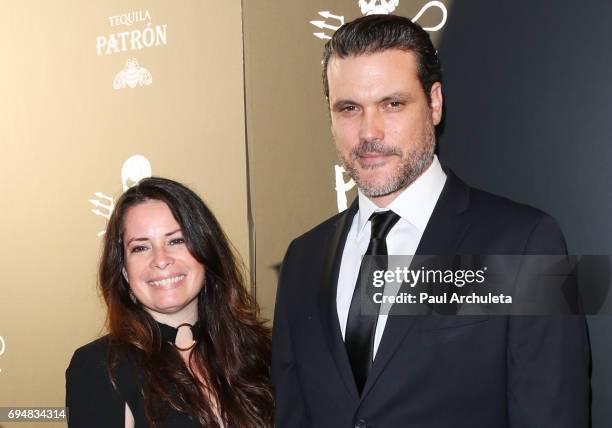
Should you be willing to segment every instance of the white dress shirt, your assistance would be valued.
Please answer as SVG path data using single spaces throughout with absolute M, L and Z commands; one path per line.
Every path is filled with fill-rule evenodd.
M 446 181 L 446 176 L 435 154 L 433 162 L 425 172 L 412 183 L 385 208 L 380 208 L 358 190 L 359 210 L 354 217 L 347 237 L 342 256 L 339 274 L 336 301 L 337 311 L 342 333 L 344 340 L 349 310 L 359 271 L 361 260 L 367 249 L 370 240 L 371 226 L 369 219 L 373 212 L 378 211 L 392 210 L 401 217 L 386 237 L 388 255 L 414 255 L 422 236 Z M 375 356 L 382 337 L 388 316 L 384 314 L 379 314 L 375 333 L 373 355 Z

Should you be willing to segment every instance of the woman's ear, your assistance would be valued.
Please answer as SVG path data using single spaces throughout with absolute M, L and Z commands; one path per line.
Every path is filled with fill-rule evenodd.
M 129 284 L 129 281 L 127 272 L 125 268 L 126 267 L 122 268 L 122 274 L 127 283 Z

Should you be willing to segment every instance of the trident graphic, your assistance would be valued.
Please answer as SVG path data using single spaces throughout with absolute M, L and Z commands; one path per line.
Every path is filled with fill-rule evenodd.
M 328 11 L 320 11 L 317 13 L 326 20 L 317 20 L 310 21 L 311 24 L 324 31 L 320 32 L 315 32 L 312 34 L 320 39 L 331 39 L 329 32 L 333 33 L 345 23 L 344 16 L 336 15 Z M 382 14 L 388 14 L 394 11 L 399 4 L 399 0 L 359 0 L 358 5 L 363 15 Z M 430 27 L 424 27 L 424 30 L 434 32 L 443 28 L 446 23 L 448 15 L 447 9 L 443 2 L 438 0 L 433 0 L 426 3 L 417 13 L 411 21 L 416 22 L 431 8 L 438 8 L 442 13 L 442 18 L 438 24 Z M 333 25 L 325 21 L 331 19 L 336 20 L 338 25 Z M 325 30 L 329 30 L 327 34 Z
M 311 24 L 321 29 L 328 29 L 334 32 L 344 24 L 344 16 L 335 15 L 328 11 L 319 11 L 318 14 L 326 19 L 334 19 L 338 21 L 339 25 L 337 26 L 331 25 L 322 20 L 318 20 L 310 21 Z M 332 38 L 323 32 L 316 32 L 312 34 L 321 39 L 330 39 Z
M 122 189 L 125 191 L 136 184 L 141 180 L 152 175 L 152 169 L 148 159 L 141 155 L 134 155 L 127 159 L 123 164 L 121 172 Z M 95 192 L 94 195 L 99 199 L 89 199 L 89 202 L 96 208 L 90 209 L 94 214 L 105 218 L 109 220 L 115 205 L 114 198 L 101 192 Z M 102 235 L 107 231 L 104 230 L 97 233 L 98 237 Z
M 3 355 L 6 349 L 6 344 L 4 339 L 1 335 L 0 338 L 0 356 Z M 0 368 L 0 372 L 2 371 Z
M 334 165 L 335 175 L 335 188 L 337 195 L 337 203 L 338 213 L 346 209 L 347 209 L 347 200 L 346 193 L 355 186 L 355 182 L 351 179 L 347 182 L 344 181 L 344 176 L 345 170 L 342 166 Z

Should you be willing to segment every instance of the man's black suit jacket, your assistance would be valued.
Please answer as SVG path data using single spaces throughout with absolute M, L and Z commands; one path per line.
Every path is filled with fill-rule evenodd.
M 389 316 L 379 348 L 362 395 L 358 395 L 342 338 L 336 308 L 336 287 L 343 248 L 357 205 L 350 207 L 292 242 L 283 261 L 278 289 L 273 332 L 273 377 L 276 405 L 276 426 L 280 428 L 308 427 L 325 428 L 363 427 L 380 428 L 405 427 L 428 428 L 581 428 L 589 426 L 589 369 L 590 353 L 584 316 L 531 317 L 489 316 Z M 450 172 L 446 183 L 417 249 L 417 254 L 566 254 L 565 241 L 556 222 L 543 212 L 469 187 Z

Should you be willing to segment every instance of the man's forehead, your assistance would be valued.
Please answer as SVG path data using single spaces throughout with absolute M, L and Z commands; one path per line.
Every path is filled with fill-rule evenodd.
M 363 81 L 368 80 L 391 79 L 396 80 L 411 79 L 418 79 L 418 72 L 416 58 L 412 52 L 395 49 L 371 53 L 342 57 L 332 57 L 328 66 L 327 73 L 327 77 L 330 87 L 348 83 L 352 79 Z
M 374 60 L 385 61 L 392 61 L 403 62 L 408 66 L 413 66 L 416 70 L 416 56 L 411 50 L 395 49 L 391 49 L 372 51 L 367 51 L 363 53 L 345 55 L 347 56 L 332 55 L 329 60 L 327 69 L 328 75 L 332 68 L 336 68 L 344 64 L 350 63 L 356 65 L 363 65 Z
M 330 61 L 328 69 L 328 77 L 330 97 L 341 96 L 338 92 L 344 93 L 357 91 L 363 93 L 378 89 L 374 92 L 393 92 L 406 90 L 411 88 L 415 90 L 419 83 L 415 58 L 413 52 L 398 50 L 388 50 L 368 54 L 348 56 L 343 58 L 337 57 Z

